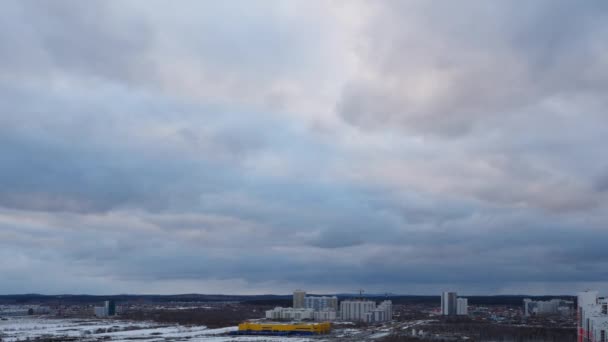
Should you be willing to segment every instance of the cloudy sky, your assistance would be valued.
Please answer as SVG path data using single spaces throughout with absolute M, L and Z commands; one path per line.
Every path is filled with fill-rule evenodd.
M 298 287 L 319 293 L 357 291 L 431 295 L 448 288 L 465 294 L 538 293 L 571 293 L 588 287 L 608 292 L 608 17 L 607 1 L 289 1 L 8 1 L 0 4 L 0 293 L 230 293 L 234 294 L 287 293 Z

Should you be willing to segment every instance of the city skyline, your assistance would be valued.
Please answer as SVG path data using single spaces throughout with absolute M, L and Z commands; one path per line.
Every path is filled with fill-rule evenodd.
M 430 1 L 250 1 L 220 2 L 180 1 L 8 1 L 0 3 L 0 280 L 0 294 L 178 294 L 182 293 L 287 294 L 299 287 L 313 293 L 365 293 L 438 294 L 449 289 L 463 295 L 566 295 L 589 289 L 608 294 L 608 250 L 608 164 L 604 147 L 608 129 L 608 5 L 602 1 L 466 1 L 450 3 Z

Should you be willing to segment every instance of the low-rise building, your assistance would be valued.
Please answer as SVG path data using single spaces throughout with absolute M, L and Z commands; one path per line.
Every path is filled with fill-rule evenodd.
M 554 314 L 571 315 L 574 302 L 560 299 L 554 299 L 547 301 L 534 301 L 528 298 L 524 299 L 524 317 L 527 317 L 535 315 L 549 315 Z
M 239 325 L 238 330 L 231 332 L 231 335 L 271 335 L 275 336 L 308 335 L 326 334 L 330 332 L 331 326 L 330 322 L 316 323 L 302 323 L 292 324 L 267 322 L 263 323 L 245 322 L 240 324 Z

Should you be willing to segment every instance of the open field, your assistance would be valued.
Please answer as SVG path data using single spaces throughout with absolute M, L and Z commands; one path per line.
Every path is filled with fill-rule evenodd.
M 52 341 L 84 341 L 141 342 L 182 341 L 199 342 L 248 341 L 268 342 L 284 340 L 276 337 L 228 336 L 229 332 L 237 329 L 237 327 L 231 327 L 215 329 L 208 329 L 204 326 L 193 326 L 189 327 L 178 325 L 171 325 L 148 322 L 136 322 L 120 320 L 96 319 L 52 319 L 25 317 L 20 317 L 0 321 L 0 336 L 3 342 L 11 342 L 31 340 Z M 304 338 L 289 338 L 293 342 L 305 342 L 311 340 Z

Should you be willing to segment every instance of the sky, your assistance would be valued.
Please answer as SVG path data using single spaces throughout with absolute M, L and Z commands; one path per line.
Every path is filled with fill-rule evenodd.
M 0 5 L 0 294 L 31 293 L 56 294 L 182 293 L 287 294 L 298 287 L 314 293 L 366 292 L 370 293 L 435 294 L 448 289 L 464 294 L 571 294 L 588 288 L 608 292 L 608 157 L 608 1 L 472 1 L 271 1 L 158 1 L 152 0 L 64 1 L 7 0 Z

